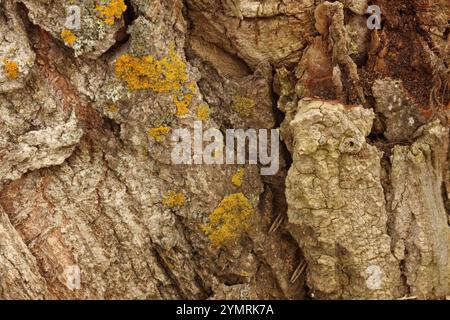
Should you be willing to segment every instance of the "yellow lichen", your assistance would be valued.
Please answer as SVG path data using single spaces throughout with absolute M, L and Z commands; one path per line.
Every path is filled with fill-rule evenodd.
M 116 113 L 120 110 L 119 109 L 116 105 L 112 104 L 113 105 L 109 105 L 107 109 L 108 112 L 112 113 Z
M 244 173 L 245 173 L 243 169 L 239 169 L 237 173 L 232 176 L 232 182 L 235 186 L 240 187 L 241 187 L 243 183 Z
M 2 59 L 4 66 L 4 71 L 8 79 L 12 80 L 16 80 L 18 78 L 18 74 L 19 70 L 17 62 L 7 59 Z
M 190 82 L 187 86 L 182 88 L 177 92 L 173 95 L 173 101 L 176 107 L 176 115 L 180 117 L 185 115 L 190 112 L 189 111 L 189 107 L 191 103 L 193 98 L 193 94 L 196 90 L 196 86 L 195 82 Z
M 124 0 L 112 0 L 106 5 L 96 5 L 96 10 L 105 23 L 109 25 L 113 25 L 114 24 L 116 20 L 120 19 L 125 11 L 127 10 L 127 6 L 125 5 Z
M 235 240 L 244 232 L 248 230 L 250 226 L 249 221 L 253 213 L 253 209 L 249 201 L 243 193 L 236 193 L 225 197 L 218 206 L 209 216 L 209 222 L 201 227 L 202 229 L 208 237 L 214 246 L 226 245 Z
M 201 121 L 205 121 L 209 119 L 210 114 L 210 110 L 207 104 L 202 104 L 197 107 L 197 118 Z
M 255 106 L 255 103 L 253 99 L 248 97 L 240 96 L 235 96 L 234 99 L 234 103 L 232 107 L 233 110 L 238 113 L 242 116 L 249 116 L 253 110 Z
M 118 78 L 127 83 L 128 88 L 131 90 L 150 89 L 156 92 L 168 92 L 182 89 L 183 85 L 187 80 L 186 66 L 182 59 L 177 56 L 171 51 L 169 56 L 157 61 L 153 56 L 134 57 L 129 55 L 123 55 L 116 60 L 115 67 L 115 73 Z
M 190 93 L 184 93 L 186 94 L 180 93 L 176 93 L 173 97 L 173 101 L 176 107 L 176 115 L 178 116 L 182 116 L 186 115 L 189 111 L 189 109 L 188 108 L 192 100 L 193 95 Z
M 165 140 L 166 135 L 170 132 L 171 128 L 166 126 L 159 126 L 161 127 L 157 127 L 148 129 L 148 132 L 149 136 L 153 137 L 156 141 L 161 142 Z
M 188 85 L 188 89 L 192 92 L 194 93 L 196 91 L 197 87 L 196 83 L 194 82 L 190 82 Z
M 74 33 L 70 30 L 68 29 L 64 29 L 61 33 L 61 38 L 66 44 L 71 45 L 77 40 L 77 38 Z
M 183 193 L 179 192 L 175 192 L 171 191 L 165 196 L 164 197 L 162 201 L 163 205 L 170 207 L 180 207 L 184 205 L 185 201 L 185 196 Z

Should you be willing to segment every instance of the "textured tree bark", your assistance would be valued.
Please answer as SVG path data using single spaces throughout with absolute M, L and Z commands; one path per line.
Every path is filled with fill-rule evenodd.
M 130 0 L 86 1 L 0 0 L 0 299 L 298 299 L 389 299 L 410 298 L 443 299 L 450 294 L 450 184 L 448 119 L 450 114 L 450 3 L 446 0 L 352 0 L 331 2 L 307 0 Z M 259 165 L 175 165 L 170 158 L 175 143 L 169 135 L 178 127 L 192 133 L 195 121 L 201 121 L 203 129 L 281 129 L 280 170 L 273 176 L 261 176 Z M 370 30 L 367 25 L 369 3 L 381 7 L 382 29 Z M 67 27 L 71 4 L 80 7 L 80 28 Z M 67 270 L 80 270 L 80 283 L 72 282 Z

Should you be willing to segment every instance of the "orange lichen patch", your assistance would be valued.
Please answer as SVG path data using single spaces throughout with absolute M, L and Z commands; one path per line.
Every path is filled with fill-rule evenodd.
M 159 126 L 161 127 L 157 127 L 148 129 L 148 135 L 152 137 L 157 141 L 160 142 L 164 141 L 168 133 L 170 132 L 171 128 L 166 126 Z
M 210 111 L 209 106 L 205 104 L 202 104 L 197 107 L 197 116 L 198 120 L 203 121 L 204 121 L 208 120 L 210 115 Z
M 237 187 L 241 187 L 243 183 L 243 180 L 245 172 L 243 169 L 239 169 L 237 173 L 233 175 L 231 180 L 233 184 Z
M 255 104 L 254 100 L 248 97 L 240 96 L 235 96 L 234 99 L 234 103 L 232 107 L 233 110 L 238 113 L 242 116 L 249 116 L 253 110 L 255 106 Z
M 184 205 L 185 203 L 185 196 L 183 193 L 179 192 L 175 192 L 171 191 L 165 196 L 164 196 L 162 201 L 163 205 L 170 207 L 180 207 Z
M 66 44 L 71 45 L 77 40 L 77 38 L 74 33 L 71 30 L 65 29 L 61 32 L 61 38 Z
M 169 56 L 157 61 L 153 56 L 134 57 L 129 55 L 123 55 L 116 60 L 115 67 L 115 73 L 118 78 L 127 83 L 129 90 L 151 89 L 156 92 L 168 92 L 176 90 L 180 90 L 187 80 L 186 65 L 181 58 L 170 52 Z
M 105 23 L 109 25 L 114 25 L 115 21 L 120 19 L 125 11 L 127 10 L 127 6 L 125 5 L 124 0 L 112 0 L 106 5 L 96 5 L 96 10 Z
M 7 59 L 2 59 L 4 66 L 3 65 L 4 71 L 8 79 L 12 80 L 16 80 L 18 77 L 19 70 L 17 62 Z
M 236 193 L 228 196 L 223 199 L 218 206 L 209 216 L 209 223 L 202 225 L 202 229 L 208 237 L 214 246 L 226 245 L 235 240 L 244 232 L 248 230 L 250 226 L 249 221 L 253 213 L 253 209 L 247 197 L 242 193 Z

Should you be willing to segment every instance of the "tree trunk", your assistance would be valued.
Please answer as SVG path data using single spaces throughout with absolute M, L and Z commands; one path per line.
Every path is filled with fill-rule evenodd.
M 330 2 L 319 0 L 132 0 L 82 1 L 0 0 L 0 299 L 390 299 L 409 298 L 442 299 L 450 294 L 450 183 L 448 122 L 450 114 L 450 4 L 448 0 L 351 0 Z M 275 175 L 261 175 L 261 164 L 200 164 L 194 155 L 192 164 L 174 164 L 173 151 L 177 143 L 171 135 L 181 128 L 190 133 L 201 124 L 203 129 L 277 129 L 281 132 L 280 167 Z M 369 28 L 367 5 L 377 5 L 381 11 L 381 28 Z M 80 13 L 79 28 L 70 24 L 77 20 L 77 6 Z

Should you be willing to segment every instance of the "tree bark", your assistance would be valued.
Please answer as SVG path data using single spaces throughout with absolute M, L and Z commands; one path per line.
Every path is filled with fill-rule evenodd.
M 446 0 L 351 0 L 343 1 L 283 0 L 140 0 L 82 1 L 0 0 L 0 299 L 398 299 L 402 298 L 443 299 L 450 295 L 450 182 L 448 121 L 450 114 L 450 3 Z M 189 132 L 201 121 L 203 129 L 281 129 L 280 170 L 273 176 L 260 175 L 261 165 L 175 165 L 170 157 L 175 144 L 170 134 L 180 127 Z M 368 29 L 367 5 L 377 5 L 381 10 L 381 29 Z M 80 7 L 80 29 L 67 27 L 71 4 Z M 80 284 L 73 283 L 67 270 L 79 270 Z

